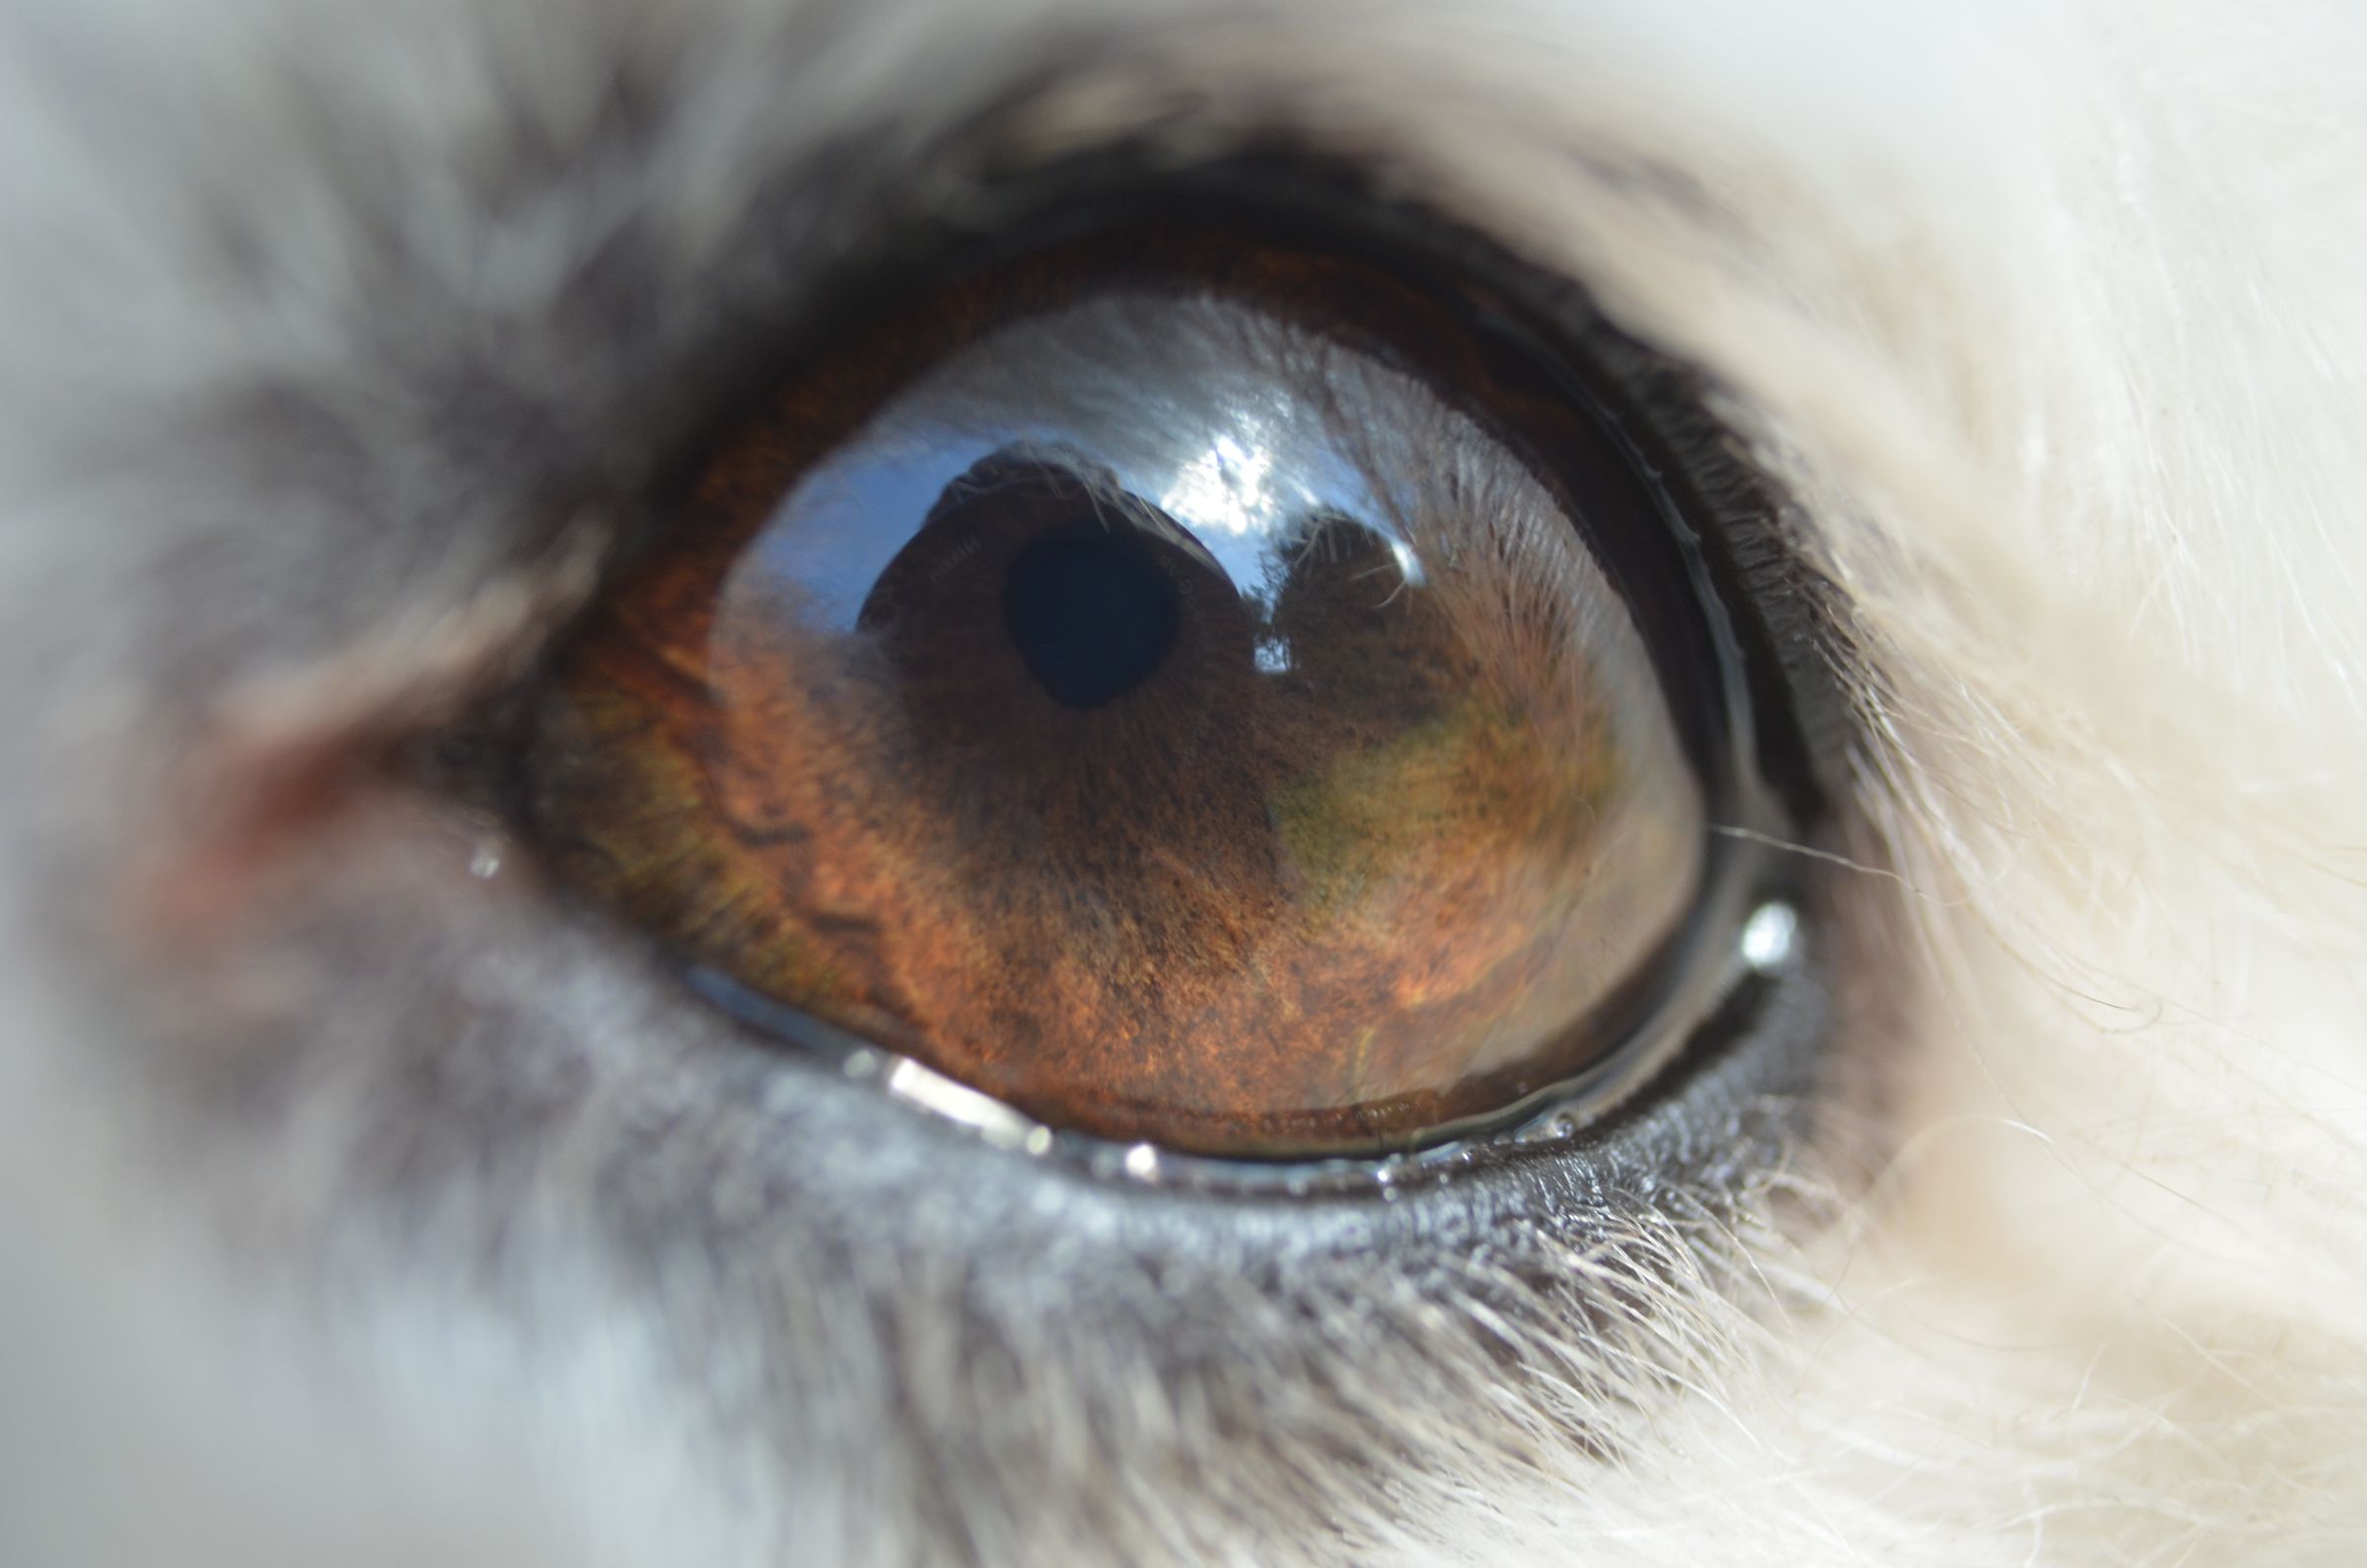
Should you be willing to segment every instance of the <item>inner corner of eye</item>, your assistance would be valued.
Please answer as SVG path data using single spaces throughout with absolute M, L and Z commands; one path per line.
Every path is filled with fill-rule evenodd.
M 1519 371 L 1450 300 L 1369 260 L 1210 226 L 1138 225 L 1063 242 L 907 298 L 813 359 L 718 440 L 660 547 L 595 608 L 529 717 L 520 799 L 554 869 L 696 965 L 1068 1132 L 1258 1160 L 1372 1153 L 1448 1137 L 1598 1071 L 1633 1038 L 1705 885 L 1705 789 L 1681 701 L 1609 540 L 1667 534 L 1651 490 L 1595 417 Z

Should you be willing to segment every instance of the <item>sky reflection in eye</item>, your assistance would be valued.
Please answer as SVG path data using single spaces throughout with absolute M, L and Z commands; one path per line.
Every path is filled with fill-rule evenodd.
M 1060 362 L 1127 307 L 1107 297 L 1067 313 L 1033 319 L 984 338 L 939 368 L 798 482 L 776 511 L 757 568 L 803 585 L 813 602 L 808 613 L 824 624 L 850 629 L 867 594 L 904 538 L 880 519 L 922 518 L 947 488 L 992 453 L 1022 447 L 1070 458 L 1135 496 L 1153 499 L 1220 566 L 1244 599 L 1266 601 L 1281 562 L 1319 516 L 1352 517 L 1391 540 L 1401 578 L 1422 582 L 1420 557 L 1397 521 L 1405 507 L 1382 503 L 1369 472 L 1344 453 L 1329 404 L 1255 394 L 1226 397 L 1228 378 L 1208 378 L 1196 364 L 1179 372 L 1200 380 L 1171 389 L 1130 382 L 1100 405 L 1081 405 Z

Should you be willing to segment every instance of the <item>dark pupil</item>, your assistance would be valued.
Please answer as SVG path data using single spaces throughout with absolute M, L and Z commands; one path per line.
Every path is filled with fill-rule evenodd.
M 1177 590 L 1135 528 L 1088 519 L 1063 526 L 1026 545 L 1011 562 L 1004 583 L 1002 605 L 1006 633 L 1033 675 L 1057 701 L 1079 710 L 1101 706 L 1134 688 L 1154 672 L 1175 641 L 1178 611 Z

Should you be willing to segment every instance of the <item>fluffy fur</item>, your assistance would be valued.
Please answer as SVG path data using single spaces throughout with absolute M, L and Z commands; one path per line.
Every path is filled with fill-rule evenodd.
M 28 1 L 0 16 L 0 1553 L 9 1561 L 385 1561 L 2339 1562 L 2367 1551 L 2367 1035 L 2361 1032 L 2361 431 L 2367 428 L 2367 138 L 2361 14 L 2340 4 L 1995 5 L 1487 0 L 1481 5 L 752 0 Z M 734 315 L 783 309 L 853 228 L 884 211 L 961 210 L 980 163 L 1136 138 L 1184 158 L 1277 127 L 1352 156 L 1588 286 L 1622 324 L 1712 374 L 1845 605 L 1866 732 L 1833 896 L 1849 998 L 1811 1136 L 1772 1140 L 1736 1114 L 1691 1138 L 1680 1176 L 1632 1171 L 1483 1214 L 1386 1221 L 1358 1206 L 1192 1210 L 1012 1169 L 992 1151 L 880 1132 L 883 1106 L 735 1045 L 610 933 L 560 917 L 524 869 L 471 879 L 485 824 L 386 792 L 305 791 L 306 758 L 418 727 L 560 614 L 670 438 L 710 412 L 685 388 Z

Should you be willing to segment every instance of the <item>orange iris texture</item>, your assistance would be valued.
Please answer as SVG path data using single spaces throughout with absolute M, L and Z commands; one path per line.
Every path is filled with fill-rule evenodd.
M 1266 1158 L 1367 1153 L 1440 1137 L 1596 1067 L 1625 1040 L 1701 880 L 1704 809 L 1641 635 L 1586 536 L 1648 526 L 1588 417 L 1537 392 L 1436 300 L 1355 260 L 1177 228 L 1105 234 L 968 278 L 810 359 L 716 449 L 660 546 L 593 613 L 540 699 L 526 762 L 531 815 L 562 873 L 691 960 L 774 1000 L 848 1029 L 1062 1129 L 1216 1155 Z

